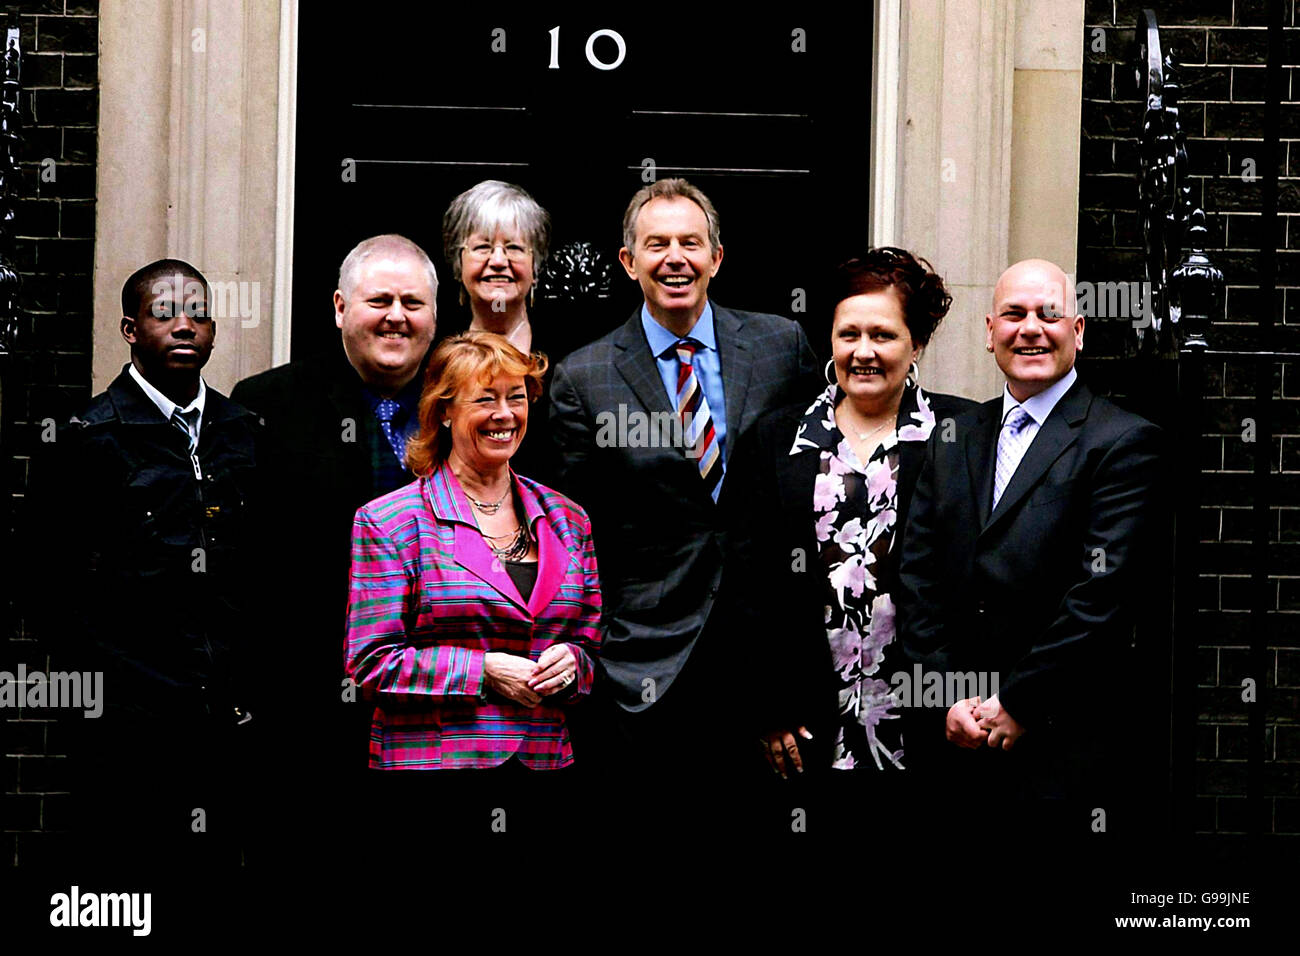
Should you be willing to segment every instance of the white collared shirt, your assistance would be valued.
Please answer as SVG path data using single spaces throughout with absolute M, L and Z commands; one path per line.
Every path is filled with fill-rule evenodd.
M 197 410 L 198 414 L 190 428 L 193 447 L 197 447 L 206 397 L 206 384 L 200 375 L 198 392 L 195 399 L 187 406 L 183 408 L 177 405 L 145 379 L 132 362 L 128 367 L 129 373 L 147 396 L 157 407 L 167 421 L 171 420 L 174 412 L 178 410 L 184 413 Z
M 1016 406 L 1020 406 L 1029 416 L 1031 421 L 1022 426 L 1021 431 L 1024 436 L 1023 447 L 1027 449 L 1050 413 L 1059 401 L 1073 385 L 1077 379 L 1077 371 L 1072 367 L 1065 375 L 1046 389 L 1022 402 L 1016 400 L 1009 391 L 1009 387 L 1004 384 L 1004 390 L 1001 422 L 1005 425 L 1009 412 Z

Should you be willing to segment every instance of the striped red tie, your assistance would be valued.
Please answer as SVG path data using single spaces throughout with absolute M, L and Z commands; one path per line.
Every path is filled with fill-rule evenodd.
M 706 489 L 712 494 L 722 476 L 723 471 L 717 437 L 708 403 L 693 366 L 694 355 L 700 345 L 692 339 L 681 339 L 675 346 L 679 364 L 676 399 L 677 411 L 683 422 L 685 445 L 697 460 L 700 473 L 706 484 Z

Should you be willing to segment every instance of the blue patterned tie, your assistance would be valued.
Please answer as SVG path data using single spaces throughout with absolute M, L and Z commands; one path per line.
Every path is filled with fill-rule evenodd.
M 399 462 L 404 465 L 405 457 L 405 440 L 397 434 L 391 423 L 401 408 L 399 403 L 391 399 L 383 399 L 377 405 L 376 412 L 382 431 Z
M 995 509 L 1006 487 L 1024 455 L 1028 443 L 1025 427 L 1034 420 L 1021 406 L 1017 405 L 1010 410 L 1002 427 L 998 441 L 993 500 L 993 508 Z

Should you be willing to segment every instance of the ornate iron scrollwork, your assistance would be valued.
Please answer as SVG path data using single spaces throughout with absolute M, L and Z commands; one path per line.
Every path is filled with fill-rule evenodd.
M 592 299 L 605 299 L 610 297 L 615 273 L 614 264 L 601 254 L 593 242 L 575 241 L 562 244 L 553 250 L 538 280 L 539 293 L 543 299 L 556 300 L 570 304 Z
M 20 179 L 18 160 L 21 125 L 19 98 L 21 71 L 21 47 L 18 25 L 8 25 L 3 58 L 3 86 L 0 92 L 0 357 L 7 357 L 13 350 L 17 333 L 19 278 L 13 259 L 16 208 Z
M 1224 276 L 1204 253 L 1208 235 L 1205 225 L 1205 213 L 1199 208 L 1192 213 L 1191 224 L 1187 234 L 1190 249 L 1186 257 L 1170 277 L 1172 290 L 1171 313 L 1181 315 L 1179 328 L 1183 349 L 1208 349 L 1207 335 L 1212 316 L 1217 314 L 1224 286 Z
M 1188 345 L 1203 345 L 1210 314 L 1205 303 L 1213 298 L 1200 280 L 1217 276 L 1220 290 L 1223 275 L 1210 264 L 1203 251 L 1207 236 L 1203 210 L 1193 208 L 1185 136 L 1179 120 L 1180 88 L 1173 49 L 1162 52 L 1158 25 L 1154 10 L 1142 9 L 1137 21 L 1137 82 L 1144 104 L 1139 143 L 1140 170 L 1139 209 L 1143 227 L 1145 272 L 1150 291 L 1150 326 L 1134 324 L 1135 340 L 1130 343 L 1138 354 L 1171 354 L 1189 334 L 1183 308 L 1195 308 L 1200 314 Z M 1180 263 L 1184 241 L 1190 238 L 1196 249 L 1194 256 Z M 1194 276 L 1196 287 L 1179 288 Z M 1193 236 L 1188 235 L 1188 223 L 1196 222 Z

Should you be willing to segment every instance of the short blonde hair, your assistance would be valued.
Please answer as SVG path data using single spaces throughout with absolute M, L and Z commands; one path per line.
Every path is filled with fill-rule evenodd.
M 446 338 L 435 349 L 428 364 L 418 412 L 420 427 L 418 434 L 407 442 L 407 463 L 413 473 L 422 477 L 431 473 L 447 458 L 451 448 L 450 431 L 441 427 L 445 411 L 462 389 L 471 382 L 486 384 L 501 375 L 523 377 L 529 402 L 535 402 L 541 393 L 548 360 L 543 353 L 525 354 L 498 334 L 480 331 L 469 331 Z

